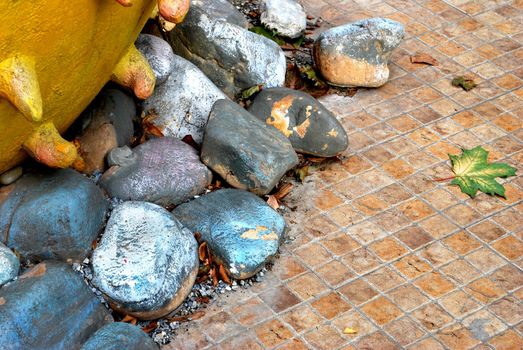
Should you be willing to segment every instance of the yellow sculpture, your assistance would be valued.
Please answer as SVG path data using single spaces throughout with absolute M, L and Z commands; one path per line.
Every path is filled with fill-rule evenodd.
M 147 62 L 133 44 L 146 21 L 156 10 L 167 22 L 180 23 L 188 12 L 189 0 L 77 0 L 73 1 L 53 0 L 0 0 L 0 174 L 22 161 L 27 154 L 52 167 L 62 168 L 72 166 L 81 169 L 83 162 L 74 144 L 65 140 L 60 136 L 110 79 L 132 90 L 138 98 L 145 99 L 152 93 L 155 82 L 154 76 Z

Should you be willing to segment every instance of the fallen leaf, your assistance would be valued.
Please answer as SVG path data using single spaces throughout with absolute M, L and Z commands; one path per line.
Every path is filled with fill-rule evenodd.
M 207 296 L 203 296 L 205 297 L 198 297 L 196 300 L 197 302 L 207 304 L 210 302 L 210 298 Z
M 152 321 L 147 325 L 143 327 L 142 326 L 142 330 L 146 333 L 150 333 L 156 329 L 158 325 L 159 324 L 155 321 Z
M 259 84 L 246 89 L 241 92 L 239 97 L 241 98 L 239 99 L 245 100 L 249 99 L 259 92 L 262 91 L 263 87 L 263 85 L 261 84 Z
M 344 329 L 343 333 L 346 334 L 356 334 L 357 332 L 358 331 L 352 328 L 348 327 Z
M 308 165 L 300 168 L 295 169 L 295 175 L 297 179 L 298 180 L 303 183 L 306 176 L 308 176 L 309 172 L 309 167 Z
M 418 53 L 410 57 L 411 64 L 412 63 L 419 63 L 426 64 L 434 66 L 438 66 L 438 61 L 431 56 L 425 53 Z
M 274 195 L 269 195 L 267 200 L 267 204 L 272 208 L 276 210 L 279 209 L 280 205 L 278 200 L 277 199 Z
M 453 86 L 462 88 L 466 91 L 470 91 L 471 90 L 477 86 L 473 79 L 468 78 L 461 76 L 459 76 L 454 78 L 451 82 Z
M 193 234 L 196 241 L 200 244 L 201 244 L 201 233 L 199 232 L 194 232 L 194 234 Z
M 210 274 L 213 284 L 214 287 L 218 286 L 218 278 L 215 266 L 210 269 Z
M 201 262 L 206 262 L 208 259 L 207 243 L 205 242 L 203 242 L 199 247 L 198 251 L 199 255 L 199 258 Z
M 220 264 L 218 269 L 218 273 L 221 279 L 226 283 L 230 285 L 232 284 L 232 282 L 229 277 L 224 267 Z
M 476 194 L 478 190 L 490 195 L 498 195 L 505 198 L 505 188 L 494 179 L 501 176 L 503 178 L 516 175 L 516 169 L 505 163 L 488 163 L 488 152 L 480 146 L 478 146 L 470 150 L 462 149 L 462 156 L 448 154 L 452 164 L 452 169 L 455 176 L 450 184 L 459 186 L 462 192 L 467 194 L 473 198 Z
M 200 310 L 201 311 L 197 311 L 189 315 L 177 316 L 171 317 L 165 319 L 169 322 L 185 322 L 202 318 L 205 314 L 205 312 Z
M 190 135 L 185 135 L 182 139 L 182 141 L 191 146 L 195 149 L 199 151 L 200 149 L 200 145 L 197 144 L 192 135 L 188 134 Z
M 128 323 L 133 324 L 131 325 L 136 325 L 137 321 L 138 320 L 134 317 L 129 315 L 125 315 L 125 316 L 121 321 L 121 322 Z
M 276 31 L 272 31 L 262 26 L 255 26 L 249 29 L 249 31 L 251 31 L 257 34 L 265 37 L 272 40 L 278 44 L 280 46 L 285 44 L 285 40 L 284 40 L 280 37 L 277 35 Z
M 290 183 L 285 183 L 281 185 L 277 192 L 273 195 L 277 201 L 280 201 L 289 194 L 293 187 L 294 186 Z

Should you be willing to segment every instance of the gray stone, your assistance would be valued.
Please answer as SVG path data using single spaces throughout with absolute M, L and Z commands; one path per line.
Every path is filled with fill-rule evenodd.
M 126 146 L 122 146 L 124 147 L 115 148 L 110 151 L 107 156 L 107 163 L 109 167 L 115 166 L 119 166 L 124 167 L 129 166 L 137 162 L 138 158 L 136 154 L 132 151 L 130 147 Z
M 142 53 L 149 63 L 156 78 L 156 86 L 162 85 L 173 71 L 175 65 L 174 62 L 174 54 L 169 44 L 161 38 L 148 34 L 140 34 L 135 43 L 136 48 Z
M 205 126 L 207 122 L 209 113 L 213 105 L 217 100 L 227 98 L 225 94 L 212 83 L 199 69 L 190 62 L 179 56 L 175 56 L 173 61 L 174 65 L 173 71 L 177 73 L 170 75 L 165 83 L 155 88 L 153 95 L 143 103 L 143 108 L 146 115 L 151 114 L 155 116 L 152 120 L 153 124 L 162 130 L 164 136 L 172 136 L 180 139 L 190 134 L 197 143 L 201 143 Z
M 4 244 L 0 243 L 0 288 L 4 284 L 14 279 L 18 274 L 20 268 L 20 264 L 19 260 L 15 254 L 7 247 Z
M 198 245 L 191 232 L 184 227 L 173 215 L 163 208 L 154 204 L 143 202 L 125 202 L 114 209 L 108 222 L 103 236 L 92 256 L 93 282 L 112 302 L 115 308 L 141 319 L 154 319 L 164 316 L 178 307 L 189 293 L 194 283 L 198 269 Z
M 85 169 L 82 171 L 89 174 L 96 172 L 103 172 L 105 169 L 105 158 L 108 152 L 114 148 L 129 145 L 134 133 L 133 119 L 136 115 L 136 106 L 132 97 L 117 89 L 109 88 L 102 91 L 84 112 L 79 123 L 82 123 L 82 131 L 79 139 L 81 155 L 85 163 Z
M 99 301 L 79 275 L 73 272 L 70 266 L 64 263 L 54 262 L 43 262 L 30 269 L 13 282 L 0 289 L 0 349 L 7 350 L 43 349 L 48 350 L 77 349 L 99 328 L 112 321 L 112 317 L 107 310 Z
M 194 232 L 200 232 L 203 241 L 206 241 L 216 261 L 220 262 L 233 278 L 242 279 L 250 277 L 259 271 L 269 259 L 276 254 L 285 228 L 285 222 L 281 215 L 271 208 L 261 199 L 252 193 L 233 189 L 222 189 L 205 195 L 175 208 L 173 213 L 183 224 Z
M 315 62 L 324 78 L 333 85 L 350 86 L 379 87 L 387 82 L 389 75 L 389 70 L 387 64 L 393 50 L 400 44 L 405 32 L 403 25 L 393 20 L 382 18 L 372 18 L 333 28 L 322 33 L 315 42 L 313 52 Z
M 37 175 L 26 174 L 16 182 L 9 186 L 0 189 L 0 231 L 3 232 L 0 241 L 24 257 L 39 260 L 54 259 L 66 261 L 82 261 L 89 252 L 92 244 L 97 237 L 103 226 L 108 206 L 108 202 L 102 192 L 94 183 L 84 176 L 70 169 L 63 169 L 46 172 Z
M 187 200 L 203 192 L 212 180 L 212 172 L 202 163 L 196 150 L 187 144 L 170 136 L 156 139 L 152 139 L 134 148 L 131 155 L 126 156 L 127 161 L 115 161 L 124 164 L 111 167 L 101 178 L 100 184 L 110 196 L 126 200 L 148 201 L 164 206 L 175 205 Z
M 248 110 L 262 121 L 278 130 L 289 139 L 296 152 L 322 157 L 332 157 L 345 150 L 348 146 L 348 137 L 343 127 L 332 113 L 318 101 L 306 93 L 285 88 L 273 88 L 263 90 L 255 99 Z
M 191 6 L 197 6 L 205 9 L 206 13 L 211 14 L 216 19 L 220 19 L 232 24 L 239 26 L 245 29 L 249 29 L 249 23 L 243 14 L 233 5 L 229 1 L 225 0 L 191 0 Z
M 188 14 L 183 23 L 176 26 L 174 30 L 169 33 L 169 40 L 175 53 L 188 59 L 201 69 L 212 81 L 230 97 L 234 97 L 240 92 L 255 85 L 263 85 L 267 87 L 283 86 L 287 66 L 284 54 L 280 47 L 271 40 L 233 24 L 227 22 L 221 18 L 216 18 L 212 12 L 208 10 L 205 1 L 197 1 L 192 3 Z
M 22 167 L 16 167 L 12 169 L 7 171 L 0 175 L 0 184 L 3 185 L 8 185 L 14 182 L 23 175 L 23 171 Z
M 129 323 L 117 322 L 113 322 L 101 328 L 92 336 L 88 340 L 82 347 L 81 350 L 153 350 L 158 350 L 158 347 L 154 341 L 144 332 L 138 327 Z
M 214 105 L 209 117 L 209 121 L 205 133 L 201 154 L 202 161 L 221 176 L 233 187 L 248 190 L 261 195 L 269 193 L 287 171 L 298 163 L 298 158 L 288 139 L 277 130 L 266 125 L 237 104 L 227 100 L 220 100 Z
M 306 27 L 306 14 L 301 5 L 293 0 L 263 0 L 263 10 L 260 18 L 261 22 L 267 28 L 275 30 L 279 35 L 291 38 L 297 38 L 304 34 Z

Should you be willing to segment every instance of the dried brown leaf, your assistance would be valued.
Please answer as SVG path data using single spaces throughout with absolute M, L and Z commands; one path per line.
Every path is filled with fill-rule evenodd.
M 220 264 L 218 269 L 218 273 L 221 279 L 226 283 L 230 285 L 232 284 L 232 282 L 229 277 L 224 267 Z
M 147 325 L 143 327 L 142 326 L 142 330 L 146 333 L 150 333 L 156 329 L 158 325 L 159 324 L 155 321 L 152 321 Z
M 199 310 L 189 315 L 177 316 L 171 317 L 166 319 L 167 321 L 172 322 L 185 322 L 202 318 L 205 314 L 205 312 L 201 310 Z
M 219 282 L 217 274 L 216 269 L 215 267 L 212 267 L 210 271 L 210 275 L 212 279 L 213 285 L 214 287 L 218 286 L 218 282 Z
M 281 185 L 279 189 L 273 196 L 279 201 L 280 201 L 289 194 L 293 187 L 294 186 L 290 183 L 285 183 Z
M 410 57 L 411 64 L 412 63 L 417 63 L 426 64 L 434 66 L 438 66 L 438 61 L 431 56 L 425 53 L 418 53 Z
M 200 261 L 205 263 L 208 259 L 207 243 L 205 242 L 204 242 L 200 244 L 198 251 Z
M 137 321 L 138 320 L 134 317 L 129 315 L 125 315 L 125 316 L 121 321 L 121 322 L 128 323 L 133 324 L 131 325 L 136 325 Z
M 267 204 L 272 208 L 276 210 L 279 209 L 280 205 L 278 199 L 273 195 L 269 195 L 267 200 Z

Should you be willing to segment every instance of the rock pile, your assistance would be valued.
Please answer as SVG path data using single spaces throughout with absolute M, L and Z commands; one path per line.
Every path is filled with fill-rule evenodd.
M 298 163 L 298 153 L 322 157 L 333 157 L 348 148 L 347 134 L 333 113 L 308 94 L 283 88 L 286 66 L 284 54 L 275 42 L 247 30 L 249 24 L 241 14 L 225 0 L 194 0 L 186 20 L 169 34 L 170 44 L 156 36 L 142 34 L 135 45 L 150 62 L 157 84 L 154 94 L 139 106 L 122 91 L 107 87 L 85 112 L 77 135 L 89 178 L 73 170 L 39 171 L 22 175 L 21 167 L 1 175 L 0 202 L 0 326 L 0 348 L 155 349 L 156 345 L 138 327 L 115 322 L 89 288 L 67 263 L 74 262 L 92 270 L 93 291 L 106 299 L 114 310 L 146 320 L 162 317 L 176 310 L 192 290 L 200 265 L 197 238 L 206 243 L 215 262 L 221 265 L 229 277 L 242 280 L 255 275 L 277 252 L 286 227 L 283 217 L 258 196 L 270 193 L 284 175 Z M 331 29 L 319 36 L 314 49 L 316 63 L 321 73 L 330 83 L 340 85 L 380 86 L 388 79 L 387 59 L 403 37 L 403 28 L 398 22 L 382 19 L 370 19 Z M 284 37 L 295 38 L 301 36 L 305 28 L 305 12 L 294 0 L 265 0 L 261 22 Z M 255 85 L 265 87 L 246 109 L 232 100 L 240 92 Z M 155 129 L 153 138 L 135 136 L 134 125 Z M 224 181 L 232 188 L 210 191 L 214 171 L 215 180 Z M 143 110 L 142 118 L 137 118 L 137 107 Z M 27 262 L 39 264 L 27 270 Z M 18 276 L 20 265 L 22 259 L 22 275 Z

